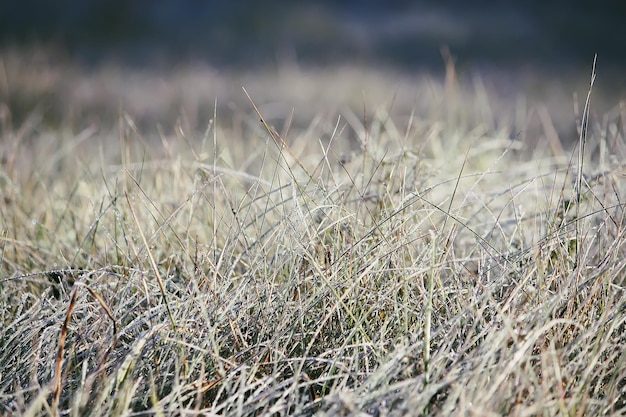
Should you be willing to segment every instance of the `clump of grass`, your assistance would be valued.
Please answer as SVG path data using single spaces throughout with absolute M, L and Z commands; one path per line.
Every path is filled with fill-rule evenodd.
M 38 131 L 35 124 L 5 133 L 1 176 L 0 237 L 0 413 L 20 415 L 330 415 L 479 414 L 617 415 L 625 410 L 625 335 L 623 172 L 623 129 L 617 125 L 605 167 L 594 175 L 592 157 L 575 173 L 571 162 L 550 158 L 525 160 L 516 143 L 495 129 L 460 128 L 440 120 L 413 118 L 403 132 L 383 110 L 360 120 L 339 118 L 331 130 L 275 131 L 260 111 L 249 119 L 262 121 L 242 137 L 212 122 L 201 138 L 179 127 L 175 136 L 143 137 L 129 116 L 121 115 L 116 132 L 87 130 L 77 135 Z

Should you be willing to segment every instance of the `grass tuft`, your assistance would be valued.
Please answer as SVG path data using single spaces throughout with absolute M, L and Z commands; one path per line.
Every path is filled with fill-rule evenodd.
M 442 119 L 413 115 L 403 128 L 383 108 L 360 118 L 351 113 L 304 129 L 288 124 L 279 132 L 248 95 L 255 111 L 245 132 L 218 124 L 217 110 L 203 135 L 179 125 L 172 134 L 143 135 L 130 116 L 122 114 L 112 132 L 89 127 L 75 134 L 38 127 L 35 118 L 3 132 L 0 195 L 0 414 L 93 416 L 108 415 L 465 415 L 618 415 L 626 410 L 626 330 L 624 186 L 623 126 L 611 126 L 615 142 L 603 148 L 604 161 L 585 153 L 582 145 L 576 166 L 559 155 L 528 158 L 521 141 L 506 139 L 497 127 L 461 121 L 460 102 Z M 603 139 L 588 131 L 588 109 L 583 144 Z

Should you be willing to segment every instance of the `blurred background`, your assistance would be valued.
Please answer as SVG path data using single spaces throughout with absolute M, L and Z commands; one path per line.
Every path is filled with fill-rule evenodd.
M 255 98 L 279 119 L 286 117 L 291 108 L 306 121 L 330 103 L 355 107 L 367 97 L 378 105 L 394 96 L 398 113 L 429 105 L 420 101 L 420 80 L 445 83 L 447 63 L 453 62 L 458 80 L 475 90 L 480 76 L 480 88 L 493 98 L 496 110 L 513 113 L 522 95 L 527 103 L 544 103 L 550 111 L 556 131 L 572 133 L 575 101 L 586 95 L 594 54 L 598 55 L 595 111 L 609 113 L 624 96 L 626 60 L 626 1 L 452 1 L 366 0 L 323 1 L 169 0 L 25 0 L 0 2 L 0 45 L 2 53 L 0 99 L 7 106 L 15 123 L 23 119 L 34 109 L 43 107 L 48 120 L 75 123 L 85 117 L 116 115 L 121 105 L 145 124 L 168 123 L 184 115 L 194 127 L 201 128 L 212 111 L 216 96 L 228 112 L 247 105 L 240 86 L 248 86 Z M 512 120 L 515 130 L 525 129 L 524 122 Z
M 153 62 L 170 63 L 182 60 L 202 60 L 212 64 L 233 66 L 270 65 L 284 59 L 294 59 L 305 65 L 323 65 L 347 62 L 368 65 L 386 64 L 409 70 L 426 67 L 436 68 L 441 65 L 440 46 L 446 44 L 462 64 L 547 67 L 588 66 L 594 54 L 600 55 L 603 66 L 622 65 L 626 62 L 624 39 L 626 28 L 626 4 L 622 1 L 495 1 L 485 0 L 463 1 L 357 0 L 307 2 L 283 0 L 120 0 L 23 0 L 0 3 L 0 35 L 4 43 L 27 44 L 35 42 L 54 42 L 63 46 L 72 57 L 91 63 L 113 57 L 138 66 Z

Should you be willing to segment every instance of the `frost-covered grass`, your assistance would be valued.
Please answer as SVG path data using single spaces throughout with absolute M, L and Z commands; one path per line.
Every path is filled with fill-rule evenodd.
M 181 122 L 171 133 L 144 134 L 124 111 L 115 125 L 79 130 L 45 126 L 36 113 L 18 126 L 3 121 L 0 183 L 0 414 L 93 416 L 150 415 L 618 415 L 626 410 L 626 331 L 624 181 L 624 118 L 608 119 L 603 129 L 590 129 L 581 144 L 556 156 L 546 147 L 535 152 L 492 119 L 483 97 L 469 102 L 448 88 L 431 90 L 434 112 L 417 112 L 397 124 L 385 104 L 356 115 L 348 111 L 313 120 L 307 127 L 272 126 L 261 105 L 255 113 L 252 98 L 242 124 L 221 124 L 219 111 L 199 134 Z

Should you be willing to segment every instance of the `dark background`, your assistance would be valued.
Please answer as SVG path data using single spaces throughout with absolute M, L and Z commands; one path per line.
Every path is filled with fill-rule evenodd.
M 225 67 L 243 67 L 276 65 L 284 61 L 316 66 L 346 63 L 391 66 L 401 69 L 438 68 L 442 67 L 441 46 L 448 46 L 460 66 L 528 67 L 549 70 L 582 66 L 587 73 L 596 52 L 602 68 L 619 70 L 626 66 L 626 1 L 450 1 L 354 0 L 309 2 L 290 0 L 247 1 L 243 0 L 7 0 L 0 2 L 0 41 L 4 46 L 53 45 L 62 47 L 69 56 L 86 64 L 95 64 L 112 58 L 130 65 L 166 65 L 198 61 Z
M 332 113 L 342 106 L 359 114 L 367 98 L 373 107 L 392 97 L 396 121 L 415 111 L 430 118 L 441 95 L 429 96 L 429 80 L 447 86 L 446 51 L 453 57 L 456 78 L 468 93 L 463 118 L 474 111 L 476 120 L 491 119 L 538 141 L 544 130 L 556 131 L 565 144 L 578 138 L 579 115 L 587 95 L 593 59 L 597 53 L 597 78 L 593 86 L 592 121 L 613 120 L 626 96 L 626 0 L 602 1 L 477 0 L 453 1 L 363 0 L 328 1 L 263 0 L 0 0 L 0 110 L 9 108 L 10 120 L 17 126 L 39 111 L 45 124 L 80 128 L 89 123 L 114 126 L 121 108 L 130 113 L 143 131 L 185 119 L 192 130 L 203 131 L 213 114 L 215 98 L 219 97 L 221 120 L 234 120 L 252 110 L 240 86 L 248 88 L 266 115 L 278 127 L 294 109 L 296 125 L 306 126 L 321 112 Z M 471 104 L 484 92 L 490 103 Z M 534 110 L 544 108 L 549 112 L 549 123 Z M 484 116 L 485 107 L 494 115 Z

